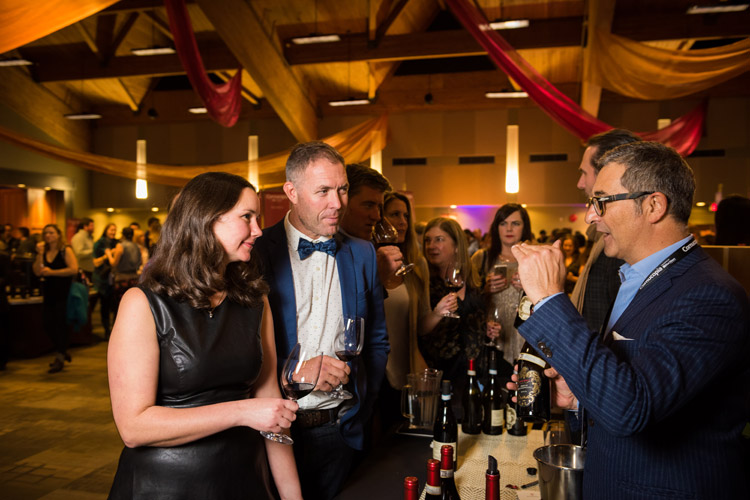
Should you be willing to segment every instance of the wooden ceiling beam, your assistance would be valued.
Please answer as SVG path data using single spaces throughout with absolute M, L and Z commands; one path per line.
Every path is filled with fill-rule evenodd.
M 405 6 L 408 0 L 399 0 L 395 7 L 391 9 L 387 17 L 377 28 L 376 36 L 374 42 L 376 46 L 380 43 L 385 36 L 388 30 L 401 12 Z
M 345 37 L 339 42 L 305 45 L 297 45 L 287 41 L 284 46 L 284 55 L 289 65 L 315 64 L 354 61 L 388 61 L 481 55 L 485 52 L 465 29 L 385 36 L 377 46 L 369 42 L 367 34 L 357 34 Z M 638 41 L 737 37 L 750 35 L 750 11 L 722 18 L 722 23 L 709 22 L 700 16 L 659 16 L 615 18 L 612 33 Z M 575 46 L 581 46 L 583 17 L 569 17 L 533 20 L 529 28 L 503 31 L 502 35 L 516 50 Z
M 34 69 L 36 81 L 44 82 L 115 78 L 139 76 L 163 76 L 177 74 L 186 74 L 177 54 L 150 56 L 122 56 L 113 58 L 104 66 L 96 55 L 90 53 L 85 44 L 73 44 L 65 46 L 58 46 L 51 50 L 45 47 L 28 47 L 20 50 L 22 55 L 35 63 Z M 234 70 L 241 66 L 235 56 L 222 44 L 202 44 L 200 49 L 207 71 Z
M 159 0 L 122 0 L 99 12 L 103 14 L 131 12 L 152 10 L 156 7 L 163 7 L 163 1 Z M 195 3 L 195 0 L 185 0 L 185 3 L 189 5 Z
M 296 139 L 301 142 L 318 139 L 318 122 L 315 99 L 309 88 L 298 80 L 297 76 L 286 63 L 277 46 L 266 32 L 263 24 L 251 6 L 244 0 L 198 0 L 201 9 L 245 69 L 262 90 L 264 96 Z
M 339 42 L 304 45 L 296 45 L 290 42 L 285 43 L 284 54 L 290 65 L 309 64 L 354 61 L 388 61 L 481 55 L 486 53 L 472 36 L 463 29 L 384 36 L 377 46 L 369 43 L 367 34 L 346 36 Z M 543 48 L 580 45 L 582 19 L 578 17 L 548 21 L 542 20 L 534 22 L 535 29 L 510 30 L 502 34 L 515 49 Z

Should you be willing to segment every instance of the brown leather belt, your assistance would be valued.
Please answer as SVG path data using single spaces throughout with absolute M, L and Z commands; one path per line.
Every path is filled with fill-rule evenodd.
M 298 410 L 296 413 L 296 419 L 293 423 L 300 428 L 310 428 L 319 426 L 331 422 L 335 422 L 338 417 L 339 407 L 322 410 Z

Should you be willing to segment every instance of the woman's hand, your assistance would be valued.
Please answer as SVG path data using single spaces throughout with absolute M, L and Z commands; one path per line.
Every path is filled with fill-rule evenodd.
M 245 418 L 243 424 L 256 430 L 278 433 L 285 429 L 289 429 L 292 423 L 296 418 L 295 414 L 299 407 L 297 403 L 293 401 L 277 398 L 254 398 L 243 401 L 247 407 L 243 412 Z
M 491 273 L 487 275 L 487 280 L 485 286 L 485 293 L 491 294 L 499 292 L 505 289 L 508 285 L 507 280 L 505 274 L 497 274 Z
M 44 253 L 45 249 L 45 243 L 42 241 L 41 241 L 36 244 L 36 251 L 37 255 L 41 256 Z
M 494 340 L 500 337 L 502 329 L 501 323 L 495 321 L 487 320 L 487 331 L 486 336 L 493 340 Z
M 523 290 L 523 287 L 521 283 L 520 276 L 518 272 L 516 272 L 512 277 L 511 281 L 511 285 L 518 290 Z
M 449 293 L 440 300 L 433 310 L 434 313 L 440 316 L 444 316 L 449 313 L 456 311 L 458 308 L 458 300 L 457 295 L 453 293 Z

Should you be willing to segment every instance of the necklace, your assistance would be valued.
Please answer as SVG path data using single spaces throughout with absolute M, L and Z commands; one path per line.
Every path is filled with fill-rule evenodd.
M 220 296 L 218 303 L 214 306 L 208 309 L 208 312 L 209 318 L 213 319 L 213 315 L 215 308 L 219 306 L 223 301 L 226 296 L 226 291 L 223 291 Z

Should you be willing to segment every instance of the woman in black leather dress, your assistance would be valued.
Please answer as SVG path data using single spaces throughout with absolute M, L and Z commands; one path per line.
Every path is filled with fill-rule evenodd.
M 144 270 L 140 284 L 124 294 L 109 345 L 108 368 L 113 414 L 119 433 L 125 444 L 110 493 L 111 499 L 274 499 L 272 476 L 281 499 L 302 499 L 292 448 L 262 438 L 258 431 L 288 431 L 298 407 L 296 403 L 281 398 L 276 379 L 276 357 L 272 322 L 266 294 L 267 288 L 249 257 L 255 241 L 261 234 L 257 219 L 260 204 L 253 187 L 241 177 L 224 173 L 204 173 L 191 180 L 179 194 L 165 222 L 156 252 Z

